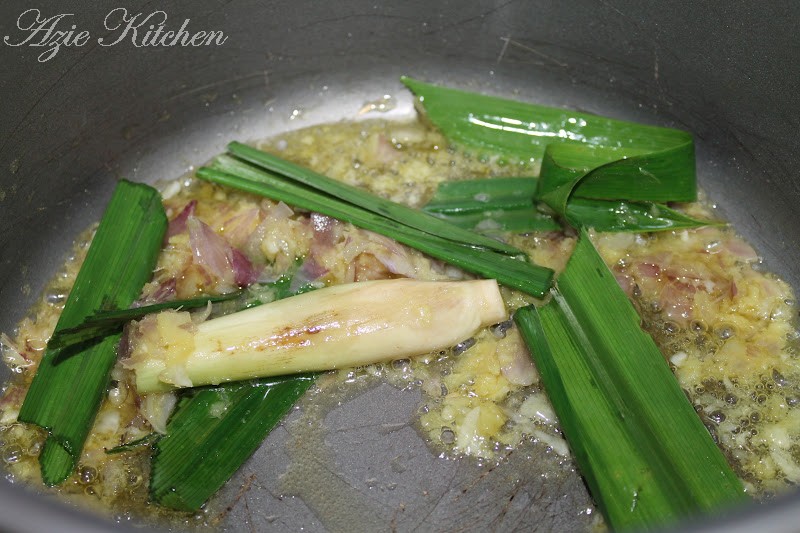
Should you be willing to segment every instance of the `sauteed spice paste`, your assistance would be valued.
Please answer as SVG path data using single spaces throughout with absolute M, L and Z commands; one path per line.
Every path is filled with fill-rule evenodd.
M 592 234 L 595 244 L 640 313 L 643 327 L 654 337 L 703 421 L 753 495 L 768 496 L 800 481 L 800 368 L 797 356 L 796 304 L 789 285 L 762 270 L 758 254 L 729 227 L 647 234 Z M 233 291 L 238 273 L 221 271 L 196 260 L 198 250 L 211 255 L 220 242 L 204 233 L 207 227 L 248 257 L 260 280 L 272 280 L 304 257 L 299 280 L 320 285 L 399 277 L 433 280 L 470 278 L 468 274 L 386 238 L 327 217 L 205 183 L 188 176 L 160 184 L 171 223 L 168 240 L 152 280 L 144 289 L 142 302 Z M 490 327 L 448 350 L 383 365 L 341 371 L 324 376 L 303 401 L 305 416 L 322 417 L 350 386 L 355 391 L 381 382 L 421 391 L 422 400 L 414 425 L 435 453 L 489 464 L 504 460 L 518 446 L 547 451 L 554 476 L 562 475 L 570 454 L 524 344 L 511 322 Z M 285 134 L 258 146 L 322 173 L 414 207 L 422 207 L 442 180 L 533 174 L 531 163 L 487 159 L 451 148 L 440 135 L 420 123 L 368 122 L 323 125 Z M 163 429 L 175 397 L 168 395 L 138 396 L 128 372 L 119 364 L 77 471 L 57 492 L 114 512 L 120 521 L 136 515 L 167 516 L 189 526 L 216 525 L 224 516 L 213 502 L 198 516 L 174 515 L 147 502 L 148 448 L 110 455 L 104 451 Z M 0 400 L 0 453 L 9 479 L 40 485 L 38 458 L 45 434 L 16 422 L 18 410 L 92 237 L 91 229 L 77 240 L 74 252 L 16 331 L 2 337 L 3 357 L 14 373 Z M 559 270 L 564 267 L 576 237 L 568 231 L 504 236 L 512 244 L 528 252 L 534 262 Z M 713 209 L 703 202 L 678 206 L 692 216 L 713 218 Z M 299 465 L 291 467 L 284 488 L 301 494 L 309 488 L 297 482 Z M 528 296 L 508 290 L 503 293 L 510 310 L 532 302 Z

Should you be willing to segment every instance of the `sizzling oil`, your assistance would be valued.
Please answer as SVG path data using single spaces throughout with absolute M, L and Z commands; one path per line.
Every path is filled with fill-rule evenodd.
M 643 317 L 643 326 L 653 335 L 709 430 L 753 495 L 768 496 L 800 481 L 800 370 L 794 345 L 797 335 L 793 318 L 797 311 L 788 285 L 760 270 L 757 256 L 729 228 L 715 227 L 645 236 L 626 234 L 594 234 L 595 243 Z M 315 475 L 315 466 L 335 462 L 334 451 L 325 445 L 326 419 L 342 403 L 381 383 L 419 395 L 419 404 L 404 423 L 417 431 L 437 461 L 462 460 L 471 476 L 522 469 L 529 479 L 543 479 L 557 488 L 575 478 L 567 447 L 545 395 L 513 326 L 503 325 L 480 332 L 451 349 L 393 363 L 329 374 L 302 403 L 301 413 L 288 424 L 291 463 L 281 482 L 281 491 L 303 497 L 325 527 L 343 530 L 357 516 L 386 518 L 384 511 L 358 496 L 365 491 L 392 491 L 391 482 L 365 477 L 360 491 L 336 477 Z M 289 133 L 262 143 L 261 147 L 328 175 L 414 207 L 424 205 L 439 183 L 446 180 L 534 173 L 530 163 L 502 161 L 454 150 L 435 132 L 420 124 L 377 122 L 325 125 Z M 124 370 L 119 367 L 77 472 L 57 491 L 108 509 L 121 521 L 142 515 L 170 518 L 172 525 L 195 527 L 224 525 L 230 493 L 212 501 L 198 516 L 168 513 L 146 503 L 147 451 L 106 456 L 103 450 L 149 432 L 148 421 L 136 410 L 135 393 Z M 40 431 L 15 423 L 16 412 L 85 253 L 90 234 L 78 242 L 75 252 L 14 336 L 3 341 L 5 358 L 15 369 L 15 378 L 6 388 L 2 403 L 0 455 L 11 478 L 39 484 L 37 456 L 43 439 Z M 196 215 L 229 240 L 239 231 L 229 221 L 245 219 L 250 209 L 282 210 L 277 204 L 186 178 L 164 185 L 167 212 L 174 217 L 189 201 L 198 200 Z M 340 283 L 393 274 L 378 259 L 391 245 L 347 224 L 336 224 L 340 246 L 319 257 L 327 268 L 325 283 Z M 278 273 L 297 258 L 309 254 L 314 240 L 300 220 L 305 213 L 275 219 L 275 225 L 248 253 L 264 254 L 266 268 Z M 206 287 L 191 266 L 191 251 L 179 235 L 161 255 L 154 280 L 144 291 L 155 292 L 164 279 L 177 278 L 177 297 L 187 297 L 200 292 L 224 291 L 223 287 Z M 535 262 L 562 270 L 574 242 L 574 233 L 563 232 L 507 236 L 511 243 L 527 251 Z M 464 279 L 469 275 L 403 247 L 405 274 L 425 279 Z M 577 497 L 573 504 L 589 510 L 575 526 L 590 527 L 595 520 L 591 505 Z M 531 301 L 526 296 L 508 290 L 504 294 L 510 311 Z M 712 215 L 706 206 L 696 203 L 682 207 L 693 215 Z M 380 524 L 366 517 L 360 527 L 372 528 Z

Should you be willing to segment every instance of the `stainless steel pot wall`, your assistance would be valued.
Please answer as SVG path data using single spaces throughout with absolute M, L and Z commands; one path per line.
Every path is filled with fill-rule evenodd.
M 793 33 L 800 9 L 791 2 L 644 2 L 632 0 L 510 1 L 431 1 L 261 2 L 250 0 L 173 1 L 166 8 L 138 0 L 125 3 L 65 2 L 38 7 L 43 18 L 70 13 L 57 28 L 91 33 L 84 46 L 63 46 L 47 62 L 37 60 L 48 48 L 26 43 L 17 18 L 32 6 L 16 0 L 0 7 L 2 75 L 0 119 L 0 330 L 11 330 L 68 252 L 73 237 L 99 215 L 116 178 L 146 181 L 174 177 L 222 150 L 228 139 L 251 139 L 285 129 L 354 115 L 363 103 L 391 93 L 408 107 L 397 78 L 402 74 L 492 93 L 687 129 L 697 136 L 701 185 L 766 259 L 768 267 L 800 287 L 800 239 L 795 214 L 800 204 L 798 121 L 798 45 Z M 583 523 L 575 516 L 590 503 L 579 477 L 554 484 L 506 468 L 490 474 L 458 462 L 437 460 L 405 422 L 416 405 L 415 395 L 380 386 L 327 416 L 325 424 L 343 430 L 327 437 L 332 465 L 347 498 L 331 499 L 341 517 L 319 516 L 319 503 L 277 498 L 274 480 L 286 470 L 287 435 L 276 431 L 245 469 L 257 479 L 248 513 L 236 509 L 227 523 L 231 528 L 318 529 L 366 513 L 353 523 L 376 529 L 569 529 Z M 9 484 L 0 484 L 0 528 L 21 531 L 105 529 L 106 525 Z M 109 46 L 121 32 L 104 29 L 104 20 L 116 7 L 144 17 L 162 8 L 173 31 L 189 18 L 188 30 L 222 31 L 227 38 L 222 45 L 140 47 L 132 34 Z M 762 529 L 795 530 L 797 496 L 744 514 L 747 520 L 761 521 Z M 406 471 L 395 491 L 368 490 L 362 480 L 381 475 L 395 456 L 403 456 Z M 112 28 L 121 11 L 108 20 Z M 23 28 L 34 19 L 19 19 Z

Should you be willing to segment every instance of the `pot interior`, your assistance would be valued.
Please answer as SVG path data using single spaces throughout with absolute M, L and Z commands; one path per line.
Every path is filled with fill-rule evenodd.
M 0 112 L 0 181 L 0 232 L 4 250 L 0 268 L 0 331 L 11 331 L 68 254 L 73 238 L 100 215 L 116 179 L 150 182 L 176 177 L 222 151 L 229 140 L 251 140 L 318 123 L 357 118 L 364 104 L 390 94 L 397 107 L 379 118 L 411 116 L 414 106 L 398 80 L 403 74 L 456 87 L 692 131 L 697 139 L 699 185 L 764 258 L 764 266 L 797 287 L 800 277 L 799 236 L 794 219 L 800 193 L 793 171 L 798 163 L 796 97 L 786 65 L 796 64 L 798 49 L 779 45 L 791 17 L 776 17 L 772 7 L 735 2 L 720 6 L 574 2 L 543 5 L 475 1 L 435 4 L 414 0 L 402 4 L 381 6 L 359 1 L 340 3 L 295 2 L 290 6 L 267 6 L 251 1 L 178 3 L 164 10 L 177 26 L 187 17 L 197 29 L 220 29 L 229 36 L 223 46 L 140 49 L 126 40 L 112 47 L 66 48 L 46 64 L 37 62 L 35 49 L 3 47 L 7 77 L 0 89 L 7 104 Z M 221 494 L 221 526 L 232 529 L 363 529 L 509 529 L 535 527 L 550 530 L 584 529 L 591 524 L 594 507 L 577 472 L 547 480 L 530 449 L 489 470 L 471 461 L 439 460 L 409 424 L 419 404 L 418 394 L 383 384 L 351 394 L 322 418 L 325 429 L 304 435 L 319 447 L 298 449 L 293 432 L 275 431 Z M 29 513 L 1 513 L 8 527 L 35 530 L 36 521 L 64 515 L 84 527 L 83 518 L 5 483 L 0 489 Z M 282 497 L 278 480 L 302 455 L 320 468 L 304 471 L 303 498 Z M 107 9 L 73 2 L 74 19 L 99 33 Z M 20 1 L 3 5 L 7 35 L 24 7 Z M 154 8 L 138 1 L 127 10 L 149 14 Z M 763 520 L 763 512 L 749 511 L 745 519 Z M 770 511 L 777 517 L 796 500 Z M 297 411 L 289 416 L 288 427 L 302 415 Z

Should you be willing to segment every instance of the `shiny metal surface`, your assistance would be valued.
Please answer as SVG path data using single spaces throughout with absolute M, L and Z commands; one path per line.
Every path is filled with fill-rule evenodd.
M 164 9 L 175 29 L 188 17 L 191 30 L 222 30 L 228 37 L 223 45 L 204 47 L 137 47 L 130 38 L 104 48 L 95 39 L 115 35 L 102 27 L 105 16 L 118 5 L 65 1 L 39 8 L 45 16 L 72 12 L 71 22 L 92 34 L 82 47 L 64 47 L 48 62 L 36 61 L 43 47 L 0 45 L 4 74 L 0 83 L 0 296 L 0 330 L 9 331 L 61 263 L 75 234 L 97 219 L 116 179 L 122 177 L 149 182 L 178 175 L 221 151 L 228 140 L 262 137 L 281 130 L 353 116 L 364 103 L 389 93 L 401 99 L 397 114 L 410 113 L 410 98 L 404 96 L 397 77 L 402 74 L 506 96 L 687 129 L 697 135 L 700 184 L 765 258 L 768 266 L 800 288 L 800 238 L 795 215 L 800 204 L 797 68 L 800 51 L 791 27 L 800 17 L 798 5 L 790 2 L 705 4 L 686 1 L 663 3 L 627 0 L 407 2 L 275 2 L 202 0 L 170 2 Z M 316 530 L 344 526 L 329 505 L 361 518 L 353 523 L 369 529 L 430 530 L 541 529 L 569 530 L 587 523 L 588 496 L 578 476 L 565 476 L 557 481 L 526 477 L 524 461 L 510 461 L 488 473 L 469 462 L 438 460 L 407 423 L 418 402 L 414 394 L 384 385 L 360 392 L 326 416 L 325 449 L 333 487 L 339 487 L 343 498 L 281 498 L 277 480 L 292 461 L 292 432 L 277 430 L 225 492 L 232 499 L 249 479 L 248 506 L 237 504 L 224 524 L 233 529 Z M 0 530 L 102 530 L 112 527 L 6 484 L 0 484 Z M 745 530 L 794 531 L 800 519 L 797 495 L 744 514 Z M 0 35 L 20 41 L 17 17 L 31 5 L 14 0 L 0 6 Z M 149 2 L 131 1 L 124 6 L 130 14 L 155 12 L 159 7 Z M 373 490 L 363 482 L 374 477 L 392 490 Z M 399 456 L 404 462 L 402 473 L 387 467 Z M 701 527 L 732 530 L 729 523 Z

